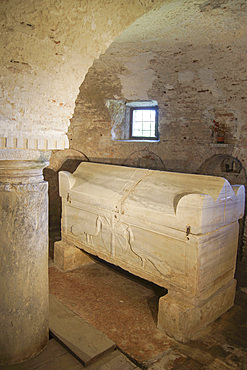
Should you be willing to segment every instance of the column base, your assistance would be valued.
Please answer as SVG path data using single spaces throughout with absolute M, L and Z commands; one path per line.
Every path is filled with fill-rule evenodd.
M 163 297 L 161 297 L 159 302 L 158 323 L 157 327 L 170 336 L 181 342 L 186 342 L 192 339 L 195 339 L 199 337 L 202 330 L 208 325 L 219 317 L 233 306 L 235 297 L 236 282 L 235 278 L 222 287 L 210 297 L 206 300 L 202 301 L 199 300 L 192 303 L 182 300 L 175 295 L 169 293 Z
M 64 271 L 75 269 L 82 266 L 86 264 L 93 263 L 94 259 L 87 253 L 76 247 L 72 245 L 70 245 L 63 241 L 59 241 L 54 243 L 54 262 L 57 267 Z

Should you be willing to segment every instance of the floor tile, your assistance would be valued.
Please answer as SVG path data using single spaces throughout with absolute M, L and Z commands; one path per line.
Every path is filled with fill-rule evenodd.
M 111 351 L 115 348 L 115 344 L 102 333 L 89 324 L 83 319 L 78 316 L 55 298 L 51 293 L 50 296 L 50 308 L 49 325 L 51 333 L 69 348 L 83 363 L 85 365 L 92 361 L 95 358 L 107 352 Z

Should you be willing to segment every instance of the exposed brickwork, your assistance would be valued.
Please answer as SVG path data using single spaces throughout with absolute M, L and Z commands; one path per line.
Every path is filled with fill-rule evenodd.
M 69 130 L 70 146 L 75 149 L 80 150 L 93 160 L 115 163 L 125 163 L 131 153 L 146 150 L 156 153 L 163 161 L 167 170 L 187 172 L 196 172 L 205 160 L 216 154 L 226 154 L 238 157 L 245 167 L 246 134 L 242 126 L 246 120 L 246 84 L 247 84 L 245 40 L 246 29 L 242 26 L 245 16 L 243 2 L 234 1 L 231 8 L 228 2 L 213 2 L 207 11 L 187 5 L 180 8 L 190 16 L 186 23 L 182 23 L 177 37 L 170 29 L 175 30 L 174 19 L 167 13 L 167 24 L 163 25 L 168 33 L 164 32 L 155 39 L 147 32 L 140 35 L 136 30 L 136 26 L 132 26 L 94 63 L 81 87 L 76 106 Z M 113 141 L 111 130 L 112 123 L 110 111 L 105 104 L 107 99 L 126 100 L 154 99 L 158 101 L 160 120 L 160 143 L 130 143 Z M 228 146 L 215 146 L 218 123 Z M 198 29 L 192 38 L 191 30 L 195 23 Z M 166 14 L 157 18 L 158 23 L 166 20 Z M 136 39 L 128 42 L 134 32 L 137 32 Z M 181 18 L 173 9 L 178 22 Z M 237 18 L 238 23 L 232 27 Z
M 80 89 L 68 134 L 71 148 L 82 151 L 91 161 L 151 168 L 193 173 L 200 172 L 205 163 L 208 174 L 224 176 L 233 184 L 246 184 L 246 156 L 247 136 L 246 123 L 247 119 L 246 102 L 247 97 L 246 44 L 246 23 L 247 12 L 246 2 L 238 0 L 230 1 L 214 1 L 194 3 L 186 1 L 177 5 L 165 5 L 159 10 L 141 18 L 128 28 L 91 67 Z M 158 100 L 159 110 L 159 123 L 160 143 L 114 141 L 114 132 L 119 133 L 123 116 L 119 109 L 124 100 Z M 241 172 L 225 171 L 222 155 L 241 161 Z M 225 145 L 217 144 L 217 136 L 224 136 Z M 215 165 L 206 166 L 210 158 L 215 159 Z M 114 100 L 117 104 L 108 106 L 105 102 Z M 118 115 L 120 125 L 115 125 Z

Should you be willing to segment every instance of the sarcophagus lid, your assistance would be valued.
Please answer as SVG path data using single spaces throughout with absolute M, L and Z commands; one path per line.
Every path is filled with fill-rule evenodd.
M 231 186 L 226 179 L 219 177 L 168 172 L 101 164 L 82 162 L 73 174 L 66 172 L 60 172 L 60 195 L 64 198 L 69 197 L 71 203 L 82 203 L 122 214 L 126 217 L 134 218 L 145 223 L 151 223 L 184 231 L 189 225 L 191 233 L 196 234 L 209 232 L 228 224 L 242 217 L 244 210 L 244 186 Z

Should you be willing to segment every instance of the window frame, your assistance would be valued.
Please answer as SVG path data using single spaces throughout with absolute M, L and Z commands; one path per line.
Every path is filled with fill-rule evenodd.
M 138 107 L 130 107 L 129 119 L 130 119 L 129 127 L 130 131 L 129 132 L 129 139 L 132 140 L 140 140 L 155 141 L 159 140 L 158 123 L 158 106 L 142 106 Z M 154 110 L 155 112 L 155 136 L 133 136 L 132 134 L 133 130 L 133 112 L 136 110 Z

